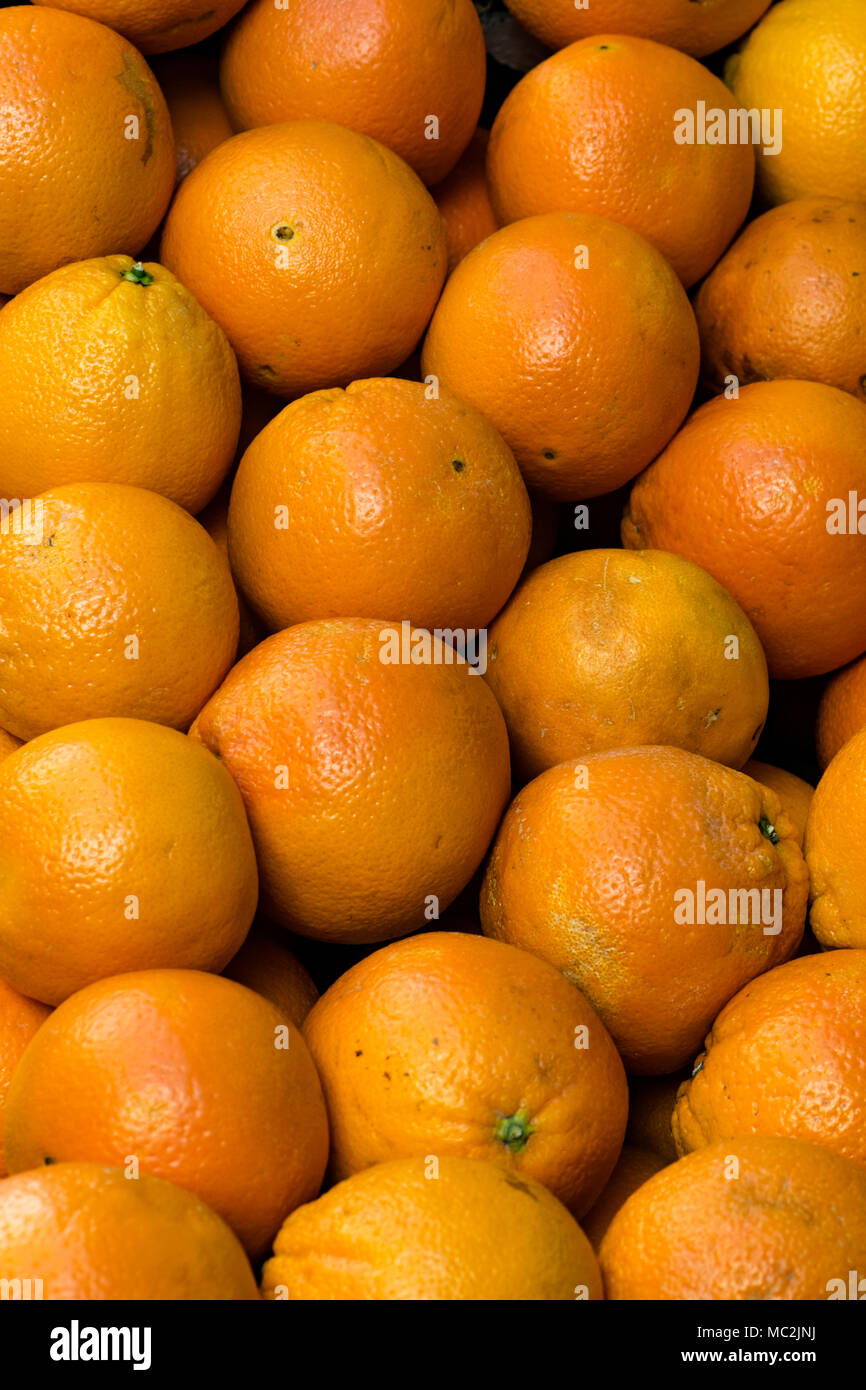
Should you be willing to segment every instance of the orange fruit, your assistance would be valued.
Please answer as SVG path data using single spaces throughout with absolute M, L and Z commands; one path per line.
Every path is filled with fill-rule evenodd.
M 21 741 L 4 730 L 0 729 L 0 762 L 21 746 Z
M 400 158 L 371 138 L 327 122 L 299 121 L 247 131 L 218 146 L 182 181 L 165 223 L 160 257 L 224 329 L 249 380 L 279 395 L 294 396 L 319 388 L 345 384 L 359 376 L 385 375 L 405 359 L 423 333 L 443 283 L 447 259 L 442 223 L 434 202 L 414 172 Z
M 866 1165 L 866 950 L 846 950 L 802 956 L 750 982 L 717 1016 L 690 1079 L 681 1085 L 672 1125 L 678 1152 L 683 1153 L 721 1141 L 729 1145 L 743 1135 L 780 1135 L 819 1144 Z
M 860 339 L 866 328 L 866 206 L 832 198 L 798 200 L 772 209 L 750 223 L 701 285 L 694 302 L 702 341 L 702 374 L 713 390 L 721 390 L 733 374 L 742 384 L 781 377 L 814 380 L 848 391 L 866 401 L 866 360 Z
M 754 179 L 754 154 L 749 144 L 680 143 L 681 112 L 722 110 L 725 116 L 734 103 L 726 86 L 693 58 L 672 48 L 614 32 L 579 40 L 535 67 L 512 89 L 493 122 L 487 161 L 492 208 L 502 223 L 555 211 L 595 214 L 622 223 L 644 236 L 667 258 L 687 288 L 714 266 L 748 212 Z M 612 312 L 609 327 L 616 333 L 617 317 Z
M 197 43 L 225 25 L 242 6 L 244 0 L 214 0 L 207 12 L 202 12 L 195 0 L 159 0 L 142 4 L 140 0 L 34 0 L 34 3 L 82 14 L 117 31 L 136 44 L 143 53 L 160 53 Z
M 666 1166 L 665 1161 L 657 1154 L 625 1145 L 607 1185 L 593 1206 L 581 1219 L 581 1225 L 594 1250 L 598 1251 L 602 1240 L 613 1218 L 631 1195 L 653 1176 Z
M 485 937 L 457 932 L 436 932 L 391 944 L 354 965 L 329 988 L 309 1014 L 303 1029 L 323 1085 L 331 1129 L 331 1170 L 336 1181 L 383 1161 L 431 1154 L 485 1159 L 546 1184 L 578 1217 L 591 1206 L 610 1176 L 623 1142 L 627 1110 L 627 1088 L 623 1066 L 606 1030 L 579 991 L 544 961 Z
M 467 146 L 481 110 L 487 73 L 484 36 L 473 0 L 387 0 L 354 0 L 350 18 L 340 0 L 293 0 L 292 5 L 277 9 L 272 0 L 251 0 L 227 36 L 221 60 L 221 87 L 232 120 L 238 130 L 301 119 L 328 120 L 375 138 L 402 157 L 426 183 L 436 182 L 449 172 Z
M 783 0 L 772 7 L 725 67 L 725 78 L 740 106 L 784 112 L 784 137 L 778 154 L 758 154 L 756 179 L 765 201 L 775 204 L 801 198 L 836 196 L 866 202 L 866 12 L 860 0 Z
M 131 1181 L 120 1168 L 102 1167 L 92 1163 L 70 1162 L 35 1168 L 0 1182 L 0 1279 L 41 1282 L 38 1297 L 48 1300 L 126 1301 L 255 1300 L 258 1296 L 252 1271 L 240 1243 L 220 1217 L 193 1196 L 172 1184 L 147 1175 Z
M 678 1157 L 671 1129 L 672 1114 L 682 1075 L 678 1073 L 673 1076 L 653 1077 L 632 1077 L 629 1082 L 629 1111 L 626 1135 L 626 1144 L 631 1147 L 650 1152 L 670 1163 Z
M 290 404 L 256 436 L 243 457 L 232 488 L 229 518 L 229 551 L 233 572 L 248 599 L 273 631 L 311 619 L 346 616 L 408 619 L 425 628 L 483 628 L 502 607 L 519 578 L 530 545 L 531 506 L 512 452 L 485 418 L 447 393 L 430 400 L 423 384 L 382 377 L 311 394 Z
M 557 49 L 600 32 L 636 35 L 662 43 L 696 56 L 702 56 L 724 47 L 743 33 L 766 11 L 772 0 L 700 0 L 654 0 L 650 6 L 643 0 L 595 0 L 579 8 L 572 0 L 506 0 L 507 7 L 526 29 L 551 48 Z
M 57 1007 L 25 1050 L 7 1094 L 5 1144 L 10 1172 L 25 1170 L 47 1161 L 84 1160 L 124 1166 L 134 1157 L 142 1173 L 165 1178 L 195 1193 L 227 1221 L 252 1257 L 261 1256 L 289 1211 L 318 1193 L 328 1155 L 327 1119 L 317 1074 L 302 1036 L 273 1004 L 241 985 L 213 974 L 180 970 L 153 970 L 125 974 L 87 986 Z
M 486 178 L 486 154 L 490 132 L 479 127 L 473 135 L 465 151 L 451 172 L 431 189 L 444 226 L 448 256 L 448 273 L 473 248 L 498 228 L 498 224 L 491 205 Z
M 50 1012 L 48 1007 L 21 994 L 0 977 L 0 1179 L 6 1177 L 7 1173 L 3 1147 L 3 1121 L 6 1095 L 14 1071 L 27 1045 Z
M 699 343 L 692 309 L 672 270 L 647 242 L 623 226 L 587 215 L 550 214 L 500 229 L 467 255 L 450 276 L 433 317 L 422 351 L 423 372 L 487 416 L 513 449 L 528 485 L 557 499 L 588 498 L 616 489 L 649 463 L 679 427 L 691 401 L 698 375 Z
M 93 719 L 50 732 L 32 740 L 0 766 L 0 975 L 24 994 L 54 1005 L 85 985 L 125 971 L 164 967 L 220 971 L 240 947 L 252 922 L 257 900 L 256 860 L 240 794 L 226 770 L 201 747 L 174 729 L 133 719 Z
M 215 147 L 231 137 L 234 133 L 220 93 L 217 59 L 204 53 L 180 51 L 158 58 L 152 66 L 168 106 L 176 147 L 176 173 L 178 183 Z
M 175 152 L 167 106 L 154 77 L 138 50 L 110 29 L 59 9 L 20 5 L 0 10 L 0 106 L 5 112 L 0 138 L 0 291 L 11 296 L 64 263 L 122 252 L 136 254 L 145 246 L 168 206 L 174 182 Z
M 0 487 L 5 497 L 30 498 L 51 488 L 77 482 L 116 482 L 151 489 L 195 513 L 213 497 L 232 461 L 240 427 L 241 401 L 237 363 L 223 332 L 173 276 L 156 263 L 134 263 L 129 256 L 116 255 L 62 267 L 19 294 L 0 320 L 0 389 L 5 404 L 0 421 Z
M 306 969 L 288 949 L 264 929 L 254 927 L 239 950 L 222 972 L 224 976 L 246 986 L 271 1001 L 298 1029 L 319 997 L 319 992 Z
M 781 380 L 745 386 L 734 399 L 718 398 L 702 406 L 632 488 L 622 532 L 626 547 L 670 550 L 701 565 L 734 596 L 753 623 L 767 655 L 770 676 L 785 680 L 820 674 L 843 665 L 866 650 L 866 519 L 861 533 L 851 523 L 851 499 L 866 496 L 866 407 L 846 393 L 819 383 Z
M 817 940 L 825 947 L 866 947 L 866 858 L 863 847 L 866 834 L 866 729 L 862 729 L 848 740 L 833 758 L 820 780 L 809 810 L 805 840 L 805 852 L 811 877 L 811 897 L 810 925 Z
M 814 1145 L 781 1138 L 739 1138 L 735 1144 L 721 1143 L 680 1160 L 649 1179 L 624 1205 L 610 1224 L 599 1253 L 608 1300 L 825 1300 L 849 1285 L 849 1270 L 862 1269 L 866 1260 L 866 1174 L 863 1169 Z
M 204 528 L 228 561 L 228 514 L 230 485 L 226 484 L 207 506 L 195 518 Z M 260 623 L 250 610 L 244 598 L 235 585 L 239 614 L 239 637 L 237 651 L 238 657 L 244 655 L 256 645 L 266 634 Z
M 0 721 L 13 734 L 25 739 L 80 719 L 115 715 L 142 718 L 186 728 L 222 678 L 235 655 L 238 637 L 237 605 L 227 561 L 200 525 L 174 502 L 143 489 L 108 483 L 82 483 L 54 489 L 35 500 L 30 516 L 32 527 L 0 531 Z
M 803 779 L 788 771 L 759 761 L 750 760 L 741 769 L 744 773 L 763 785 L 773 790 L 778 796 L 797 830 L 798 842 L 802 845 L 809 808 L 815 789 Z
M 765 723 L 769 697 L 766 661 L 753 627 L 735 601 L 702 569 L 666 552 L 601 549 L 566 554 L 534 570 L 522 583 L 489 629 L 487 679 L 506 717 L 514 762 L 527 778 L 563 761 L 606 749 L 649 744 L 671 744 L 739 768 L 748 757 Z
M 481 917 L 485 934 L 543 955 L 581 989 L 607 1026 L 629 1070 L 641 1074 L 668 1074 L 692 1058 L 719 1009 L 747 980 L 792 955 L 802 937 L 809 879 L 793 825 L 775 794 L 739 773 L 679 748 L 649 747 L 597 753 L 551 768 L 520 791 L 503 820 L 488 864 L 481 895 Z
M 866 655 L 833 675 L 824 690 L 819 707 L 816 730 L 817 751 L 820 765 L 825 768 L 835 755 L 854 734 L 866 727 Z
M 283 1225 L 263 1272 L 262 1291 L 265 1299 L 397 1301 L 557 1301 L 603 1297 L 599 1272 L 591 1247 L 577 1223 L 551 1192 L 528 1177 L 517 1177 L 492 1164 L 453 1156 L 401 1159 L 372 1167 L 338 1184 L 314 1202 L 295 1211 Z
M 189 731 L 219 757 L 237 781 L 245 801 L 257 852 L 265 912 L 274 920 L 300 935 L 347 942 L 375 942 L 406 934 L 435 919 L 469 882 L 490 842 L 511 790 L 507 732 L 496 701 L 483 680 L 444 643 L 428 632 L 385 625 L 376 620 L 334 620 L 296 625 L 265 640 L 237 664 Z

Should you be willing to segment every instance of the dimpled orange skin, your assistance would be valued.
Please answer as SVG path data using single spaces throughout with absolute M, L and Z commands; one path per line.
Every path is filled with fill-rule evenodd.
M 834 1289 L 849 1288 L 849 1270 L 862 1270 L 866 1256 L 866 1174 L 861 1167 L 816 1146 L 782 1138 L 739 1138 L 693 1153 L 649 1179 L 623 1206 L 607 1230 L 599 1255 L 608 1300 L 701 1301 L 750 1300 L 825 1301 Z
M 342 0 L 297 0 L 280 10 L 269 0 L 252 0 L 227 36 L 221 60 L 221 91 L 235 126 L 239 130 L 298 119 L 330 120 L 375 138 L 402 157 L 427 184 L 438 181 L 451 170 L 467 145 L 480 115 L 486 79 L 484 34 L 472 0 L 362 0 L 353 0 L 350 23 Z M 431 138 L 430 113 L 439 118 L 435 138 Z
M 447 253 L 441 220 L 433 200 L 417 176 L 398 156 L 368 137 L 327 122 L 297 121 L 245 132 L 218 146 L 182 181 L 165 223 L 160 257 L 226 332 L 249 381 L 286 398 L 394 370 L 415 347 L 433 310 L 446 273 Z
M 134 254 L 143 249 L 167 208 L 174 184 L 175 152 L 168 110 L 155 79 L 139 52 L 112 30 L 72 13 L 26 5 L 0 10 L 0 106 L 5 110 L 0 145 L 0 292 L 12 295 L 64 263 L 123 251 Z
M 248 599 L 274 631 L 305 620 L 352 615 L 406 619 L 426 628 L 483 628 L 493 619 L 517 583 L 529 549 L 531 525 L 530 501 L 512 452 L 482 415 L 445 392 L 430 400 L 424 385 L 385 377 L 308 395 L 292 403 L 254 439 L 242 459 L 232 487 L 229 517 L 229 551 L 233 572 Z M 282 509 L 287 509 L 287 525 L 274 524 Z
M 582 1227 L 596 1253 L 613 1218 L 629 1197 L 654 1175 L 666 1166 L 664 1159 L 654 1153 L 626 1146 L 621 1151 L 620 1156 L 606 1187 L 592 1207 L 581 1219 Z
M 382 941 L 411 932 L 429 922 L 432 895 L 441 914 L 469 882 L 491 840 L 511 790 L 507 733 L 502 715 L 486 683 L 464 664 L 444 664 L 445 644 L 432 642 L 433 665 L 382 662 L 394 626 L 374 620 L 334 620 L 296 625 L 265 640 L 238 663 L 189 731 L 220 758 L 241 787 L 256 846 L 264 911 L 273 920 L 301 935 L 349 943 Z
M 137 269 L 130 257 L 117 255 L 62 267 L 19 294 L 0 320 L 0 393 L 5 404 L 0 419 L 0 488 L 4 497 L 31 497 L 50 488 L 77 482 L 118 482 L 157 491 L 195 514 L 213 497 L 232 461 L 240 427 L 241 399 L 237 362 L 223 332 L 170 273 L 154 262 Z M 178 429 L 184 419 L 195 428 Z
M 740 1134 L 782 1135 L 822 1145 L 861 1164 L 866 1164 L 866 950 L 839 950 L 799 957 L 749 983 L 720 1013 L 695 1064 L 695 1075 L 681 1085 L 672 1124 L 677 1149 L 680 1154 L 718 1142 L 732 1143 Z
M 203 12 L 198 0 L 116 0 L 34 0 L 35 4 L 46 5 L 84 15 L 103 24 L 122 34 L 138 46 L 142 53 L 157 54 L 197 43 L 228 23 L 242 6 L 244 0 L 210 0 L 209 8 Z
M 717 51 L 745 32 L 767 9 L 772 0 L 699 0 L 653 0 L 650 6 L 643 0 L 596 0 L 579 10 L 573 0 L 506 0 L 507 7 L 525 28 L 550 47 L 558 49 L 599 32 L 636 35 L 657 41 L 698 57 Z
M 765 721 L 769 698 L 766 661 L 753 627 L 737 604 L 704 570 L 663 551 L 631 552 L 600 548 L 562 556 L 535 570 L 520 586 L 489 630 L 487 679 L 507 719 L 514 763 L 527 779 L 558 763 L 604 749 L 650 744 L 674 745 L 739 768 L 753 749 Z M 726 657 L 734 637 L 738 643 L 736 660 Z
M 724 84 L 694 59 L 676 50 L 644 39 L 607 34 L 579 41 L 534 67 L 510 92 L 493 122 L 487 159 L 487 173 L 493 210 L 502 223 L 554 211 L 594 214 L 620 222 L 646 237 L 668 260 L 687 288 L 714 266 L 748 213 L 754 180 L 754 152 L 748 144 L 676 143 L 676 111 L 696 111 L 698 101 L 725 111 L 736 104 Z
M 234 133 L 219 90 L 217 59 L 202 53 L 189 53 L 182 50 L 156 59 L 153 68 L 168 107 L 175 141 L 177 158 L 177 182 L 181 181 L 211 150 L 231 137 Z
M 741 770 L 756 781 L 776 792 L 798 832 L 798 842 L 802 845 L 809 808 L 815 789 L 803 779 L 783 769 L 757 761 L 751 760 L 743 766 Z
M 499 227 L 491 206 L 486 178 L 486 154 L 490 132 L 479 127 L 453 170 L 430 190 L 444 223 L 448 254 L 448 269 L 449 273 L 469 251 Z
M 646 241 L 626 228 L 599 218 L 558 213 L 529 219 L 497 231 L 467 255 L 450 276 L 430 324 L 422 352 L 422 370 L 487 416 L 513 449 L 528 485 L 556 499 L 587 498 L 610 492 L 630 479 L 661 450 L 685 417 L 697 381 L 700 347 L 691 307 L 670 267 Z M 574 265 L 588 255 L 588 266 Z
M 805 852 L 811 876 L 811 896 L 810 926 L 823 947 L 866 947 L 866 859 L 863 846 L 866 841 L 866 729 L 862 729 L 846 742 L 823 773 L 811 805 L 806 829 Z
M 543 955 L 583 991 L 609 1030 L 630 1072 L 665 1075 L 690 1061 L 722 1005 L 750 978 L 791 956 L 802 939 L 809 879 L 794 827 L 775 794 L 737 772 L 678 748 L 650 747 L 599 753 L 552 768 L 521 790 L 504 817 L 489 860 L 481 894 L 481 915 L 484 933 Z M 710 890 L 781 890 L 782 929 L 765 935 L 763 921 L 754 922 L 754 902 L 746 922 L 701 923 L 697 902 L 700 881 Z M 693 893 L 693 923 L 675 920 L 688 914 L 683 889 Z
M 822 768 L 827 766 L 835 755 L 854 734 L 866 727 L 866 655 L 832 677 L 825 688 L 819 706 L 816 730 L 816 740 L 819 763 Z
M 301 1035 L 273 1004 L 236 982 L 198 971 L 156 970 L 123 974 L 84 988 L 56 1008 L 27 1049 L 15 1072 L 7 1098 L 5 1138 L 7 1160 L 11 1173 L 41 1165 L 47 1156 L 58 1162 L 77 1159 L 123 1166 L 134 1154 L 142 1172 L 170 1180 L 195 1193 L 232 1227 L 252 1259 L 262 1256 L 288 1212 L 317 1194 L 327 1162 L 328 1136 L 325 1108 L 314 1065 Z
M 222 972 L 224 976 L 244 985 L 268 999 L 299 1028 L 319 996 L 319 992 L 306 969 L 288 949 L 261 929 L 254 927 L 239 950 Z
M 579 1219 L 603 1189 L 621 1149 L 627 1117 L 627 1086 L 622 1063 L 606 1030 L 581 994 L 546 962 L 483 936 L 438 931 L 395 943 L 358 962 L 330 987 L 307 1017 L 303 1030 L 322 1081 L 332 1133 L 331 1172 L 336 1180 L 388 1159 L 433 1154 L 485 1159 L 546 1184 Z
M 50 1009 L 37 1001 L 23 995 L 0 977 L 0 1180 L 7 1175 L 3 1144 L 3 1123 L 6 1094 L 14 1071 L 27 1045 L 41 1024 L 49 1015 Z
M 130 1181 L 122 1169 L 78 1162 L 36 1167 L 0 1183 L 0 1279 L 41 1279 L 43 1300 L 226 1301 L 258 1299 L 253 1273 L 242 1247 L 226 1224 L 203 1203 L 175 1185 L 144 1175 Z
M 253 919 L 258 895 L 255 855 L 241 797 L 231 777 L 208 752 L 176 730 L 137 719 L 93 719 L 53 731 L 31 741 L 0 766 L 0 975 L 23 993 L 54 1005 L 88 983 L 129 970 L 168 967 L 220 971 L 239 949 Z
M 180 507 L 153 492 L 117 484 L 89 483 L 57 488 L 41 496 L 42 538 L 37 543 L 7 530 L 0 538 L 0 722 L 23 740 L 84 718 L 119 716 L 143 718 L 185 729 L 222 678 L 234 657 L 238 639 L 237 603 L 227 561 L 201 526 Z
M 315 1202 L 297 1210 L 282 1227 L 263 1272 L 262 1291 L 264 1299 L 398 1301 L 554 1301 L 603 1298 L 601 1279 L 591 1246 L 575 1220 L 551 1192 L 527 1176 L 517 1178 L 493 1164 L 444 1155 L 431 1161 L 418 1157 L 380 1164 L 337 1184 Z
M 781 380 L 742 387 L 738 399 L 716 398 L 698 409 L 671 443 L 633 485 L 622 528 L 623 544 L 630 549 L 657 548 L 680 554 L 705 568 L 735 597 L 750 618 L 764 647 L 771 677 L 785 680 L 821 674 L 846 664 L 866 650 L 866 535 L 831 531 L 837 501 L 848 509 L 849 492 L 866 495 L 866 407 L 846 393 L 819 383 Z
M 866 205 L 831 198 L 799 200 L 770 210 L 749 224 L 700 287 L 694 301 L 702 342 L 702 375 L 714 391 L 722 391 L 730 374 L 743 384 L 780 377 L 820 381 L 866 400 L 866 349 L 861 340 L 866 327 Z

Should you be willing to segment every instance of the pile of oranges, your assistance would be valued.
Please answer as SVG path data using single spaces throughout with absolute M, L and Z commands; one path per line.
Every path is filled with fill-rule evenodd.
M 107 1300 L 841 1299 L 866 1275 L 866 7 L 861 0 L 505 0 L 213 0 L 41 0 L 0 8 L 0 1264 L 4 1296 Z

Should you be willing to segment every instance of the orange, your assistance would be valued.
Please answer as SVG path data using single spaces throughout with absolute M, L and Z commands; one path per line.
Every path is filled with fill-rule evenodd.
M 229 518 L 229 551 L 233 572 L 248 599 L 273 631 L 310 619 L 346 616 L 408 619 L 423 627 L 483 628 L 502 607 L 519 578 L 530 544 L 531 518 L 529 499 L 514 457 L 496 430 L 477 412 L 445 392 L 430 400 L 423 384 L 382 377 L 314 393 L 292 403 L 258 434 L 244 455 L 232 488 Z
M 0 292 L 12 295 L 64 263 L 123 252 L 135 255 L 146 245 L 168 206 L 174 182 L 175 152 L 167 106 L 152 73 L 136 48 L 108 28 L 63 10 L 22 5 L 0 10 L 0 107 L 5 111 L 0 136 Z
M 448 255 L 448 268 L 449 274 L 464 256 L 499 227 L 490 202 L 486 176 L 486 154 L 490 132 L 479 127 L 473 135 L 468 146 L 453 170 L 431 190 L 444 225 Z
M 21 741 L 4 730 L 0 729 L 0 762 L 21 746 Z
M 670 1163 L 678 1157 L 671 1129 L 671 1120 L 677 1092 L 682 1078 L 681 1072 L 673 1076 L 653 1077 L 632 1077 L 629 1083 L 629 1111 L 626 1140 L 628 1146 L 650 1152 Z
M 782 110 L 784 118 L 782 147 L 776 155 L 758 154 L 757 179 L 765 201 L 775 204 L 807 197 L 837 196 L 866 202 L 866 10 L 860 0 L 783 0 L 773 6 L 726 65 L 725 78 L 741 107 Z
M 197 43 L 225 25 L 242 6 L 244 0 L 213 0 L 209 9 L 202 13 L 197 0 L 127 0 L 34 0 L 34 3 L 85 15 L 117 31 L 133 42 L 144 54 L 159 53 Z
M 176 147 L 176 172 L 178 183 L 215 147 L 231 137 L 234 133 L 219 90 L 217 59 L 201 52 L 192 53 L 181 51 L 157 59 L 152 65 L 169 110 Z
M 27 1045 L 41 1024 L 49 1016 L 50 1008 L 21 994 L 0 977 L 0 1180 L 7 1175 L 3 1146 L 3 1120 L 6 1095 L 14 1071 Z
M 799 957 L 751 982 L 727 1004 L 715 1021 L 689 1081 L 682 1084 L 673 1118 L 673 1134 L 680 1154 L 722 1141 L 729 1146 L 742 1135 L 780 1135 L 822 1145 L 861 1164 L 866 1164 L 866 950 L 844 950 Z
M 593 0 L 579 8 L 573 0 L 506 0 L 508 8 L 526 29 L 550 47 L 555 49 L 600 32 L 638 35 L 682 50 L 695 56 L 702 56 L 722 48 L 747 30 L 768 8 L 771 0 L 699 0 L 653 0 L 650 6 L 643 0 Z
M 254 927 L 239 950 L 222 972 L 224 976 L 246 986 L 270 1001 L 299 1028 L 320 995 L 307 970 L 287 948 L 261 927 Z
M 797 831 L 798 841 L 802 846 L 808 812 L 815 789 L 804 780 L 789 771 L 754 760 L 750 760 L 741 768 L 744 773 L 776 793 L 784 806 L 787 813 L 794 823 Z
M 160 257 L 224 329 L 250 382 L 285 397 L 346 383 L 358 377 L 388 373 L 408 356 L 426 327 L 443 282 L 448 257 L 437 207 L 415 173 L 396 155 L 368 137 L 327 122 L 300 121 L 248 131 L 220 144 L 182 181 L 166 221 Z
M 283 1226 L 263 1272 L 262 1291 L 265 1298 L 313 1301 L 554 1301 L 603 1298 L 599 1272 L 591 1247 L 574 1219 L 548 1190 L 528 1177 L 517 1177 L 492 1164 L 457 1157 L 400 1159 L 368 1169 L 337 1185 L 313 1203 L 296 1210 Z
M 694 301 L 702 342 L 702 373 L 712 390 L 722 390 L 732 374 L 743 384 L 780 377 L 820 381 L 866 399 L 866 361 L 861 338 L 866 328 L 866 206 L 838 199 L 803 199 L 771 209 L 748 225 L 701 286 Z
M 328 120 L 372 137 L 400 155 L 427 184 L 438 181 L 452 169 L 468 143 L 481 111 L 486 75 L 485 45 L 481 25 L 472 0 L 365 0 L 354 0 L 349 15 L 342 0 L 295 0 L 279 9 L 271 0 L 251 0 L 227 36 L 221 60 L 221 87 L 232 120 L 238 130 L 300 119 Z
M 554 214 L 525 220 L 497 231 L 467 255 L 450 276 L 431 322 L 422 353 L 423 372 L 485 414 L 513 449 L 528 485 L 557 499 L 583 499 L 615 490 L 648 464 L 679 427 L 691 401 L 698 375 L 699 343 L 693 313 L 680 284 L 661 256 L 642 238 L 620 225 L 587 215 Z
M 228 561 L 228 515 L 230 484 L 227 483 L 196 517 Z M 266 634 L 260 623 L 250 610 L 243 596 L 235 585 L 239 614 L 239 637 L 237 651 L 238 657 L 244 655 L 256 645 Z
M 820 765 L 825 768 L 850 737 L 866 727 L 866 655 L 849 666 L 833 675 L 824 690 L 819 707 L 816 730 L 817 751 Z
M 627 1087 L 622 1063 L 605 1028 L 579 991 L 544 961 L 484 936 L 440 931 L 393 943 L 354 965 L 329 988 L 307 1017 L 304 1033 L 322 1081 L 331 1127 L 331 1171 L 337 1181 L 381 1161 L 431 1154 L 491 1160 L 516 1176 L 527 1176 L 546 1184 L 578 1217 L 591 1206 L 609 1178 L 622 1145 L 627 1115 Z
M 820 780 L 810 807 L 806 829 L 805 852 L 810 873 L 812 902 L 809 922 L 816 938 L 823 947 L 866 947 L 866 856 L 863 851 L 866 838 L 866 729 L 861 729 L 848 740 L 833 758 Z
M 793 954 L 802 936 L 809 880 L 794 826 L 775 794 L 739 773 L 679 748 L 649 747 L 598 753 L 549 769 L 518 793 L 502 823 L 489 861 L 480 899 L 484 933 L 542 955 L 581 989 L 607 1026 L 629 1070 L 639 1074 L 667 1074 L 692 1058 L 719 1009 L 749 979 Z
M 49 1301 L 124 1301 L 255 1300 L 258 1296 L 252 1271 L 241 1245 L 223 1221 L 200 1201 L 174 1185 L 146 1175 L 131 1181 L 121 1169 L 81 1162 L 71 1162 L 33 1168 L 0 1183 L 0 1279 L 22 1280 L 22 1288 L 41 1280 L 39 1297 Z
M 132 1160 L 142 1173 L 165 1178 L 195 1193 L 229 1223 L 253 1258 L 262 1255 L 288 1212 L 317 1194 L 328 1157 L 327 1121 L 319 1083 L 308 1049 L 298 1031 L 272 1003 L 239 984 L 216 975 L 185 970 L 153 970 L 121 975 L 86 987 L 57 1007 L 30 1043 L 15 1072 L 7 1097 L 5 1140 L 8 1165 L 12 1173 L 51 1162 L 79 1159 L 125 1166 Z
M 221 971 L 242 944 L 256 910 L 257 878 L 255 856 L 240 794 L 226 770 L 205 750 L 174 729 L 133 719 L 93 719 L 36 737 L 0 766 L 0 975 L 24 994 L 54 1005 L 86 984 L 126 971 L 159 966 Z
M 25 739 L 80 719 L 115 715 L 143 718 L 185 729 L 224 675 L 235 654 L 238 637 L 237 603 L 227 562 L 203 528 L 176 504 L 147 490 L 109 483 L 83 483 L 54 489 L 35 500 L 18 529 L 0 530 L 0 719 L 4 728 Z
M 493 122 L 486 168 L 494 211 L 503 223 L 553 211 L 591 213 L 620 222 L 645 236 L 669 261 L 687 288 L 711 269 L 743 221 L 749 208 L 754 178 L 754 155 L 750 144 L 701 142 L 702 126 L 688 144 L 681 141 L 685 113 L 698 123 L 702 109 L 726 113 L 734 104 L 729 91 L 719 79 L 688 55 L 645 39 L 618 35 L 614 32 L 577 41 L 532 69 L 510 92 Z M 611 332 L 616 332 L 617 318 L 611 314 Z
M 671 744 L 739 768 L 746 761 L 764 725 L 769 697 L 766 662 L 754 629 L 739 606 L 705 571 L 666 552 L 599 549 L 567 554 L 538 567 L 525 579 L 490 628 L 488 680 L 507 720 L 514 762 L 527 779 L 556 764 L 591 752 L 645 744 Z
M 581 1219 L 582 1228 L 596 1251 L 614 1217 L 630 1196 L 640 1188 L 653 1176 L 666 1166 L 665 1161 L 657 1154 L 628 1146 L 624 1146 L 608 1183 L 594 1205 Z
M 670 550 L 701 565 L 733 595 L 753 622 L 765 651 L 771 676 L 784 680 L 820 674 L 840 666 L 866 651 L 866 519 L 856 515 L 857 500 L 866 497 L 866 406 L 846 393 L 818 383 L 782 380 L 745 386 L 734 399 L 717 398 L 698 409 L 677 436 L 633 486 L 621 534 L 626 547 Z
M 241 401 L 237 361 L 222 331 L 172 275 L 156 263 L 134 263 L 129 256 L 116 255 L 62 267 L 19 294 L 0 320 L 0 392 L 5 403 L 0 422 L 0 488 L 4 497 L 30 498 L 51 488 L 76 482 L 116 482 L 151 489 L 195 513 L 213 497 L 232 461 L 240 427 Z
M 353 943 L 382 941 L 411 932 L 439 916 L 469 882 L 490 842 L 510 792 L 508 737 L 499 707 L 484 680 L 433 634 L 371 620 L 333 620 L 296 625 L 267 639 L 239 662 L 196 720 L 190 732 L 217 755 L 237 781 L 244 798 L 256 846 L 265 910 L 270 918 L 300 935 Z
M 677 1301 L 776 1300 L 816 1301 L 849 1296 L 849 1270 L 862 1270 L 866 1261 L 866 1173 L 858 1166 L 813 1145 L 788 1139 L 743 1138 L 694 1153 L 650 1178 L 623 1206 L 607 1230 L 599 1255 L 608 1299 Z

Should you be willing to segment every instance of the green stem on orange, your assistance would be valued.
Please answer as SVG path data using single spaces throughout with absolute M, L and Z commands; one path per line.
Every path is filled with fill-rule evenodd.
M 153 276 L 148 273 L 141 262 L 136 262 L 121 276 L 124 280 L 144 286 L 147 286 L 153 283 Z
M 519 1154 L 525 1147 L 535 1128 L 531 1123 L 529 1112 L 525 1109 L 520 1109 L 511 1116 L 501 1116 L 494 1130 L 494 1134 L 497 1139 L 511 1149 L 512 1153 Z

